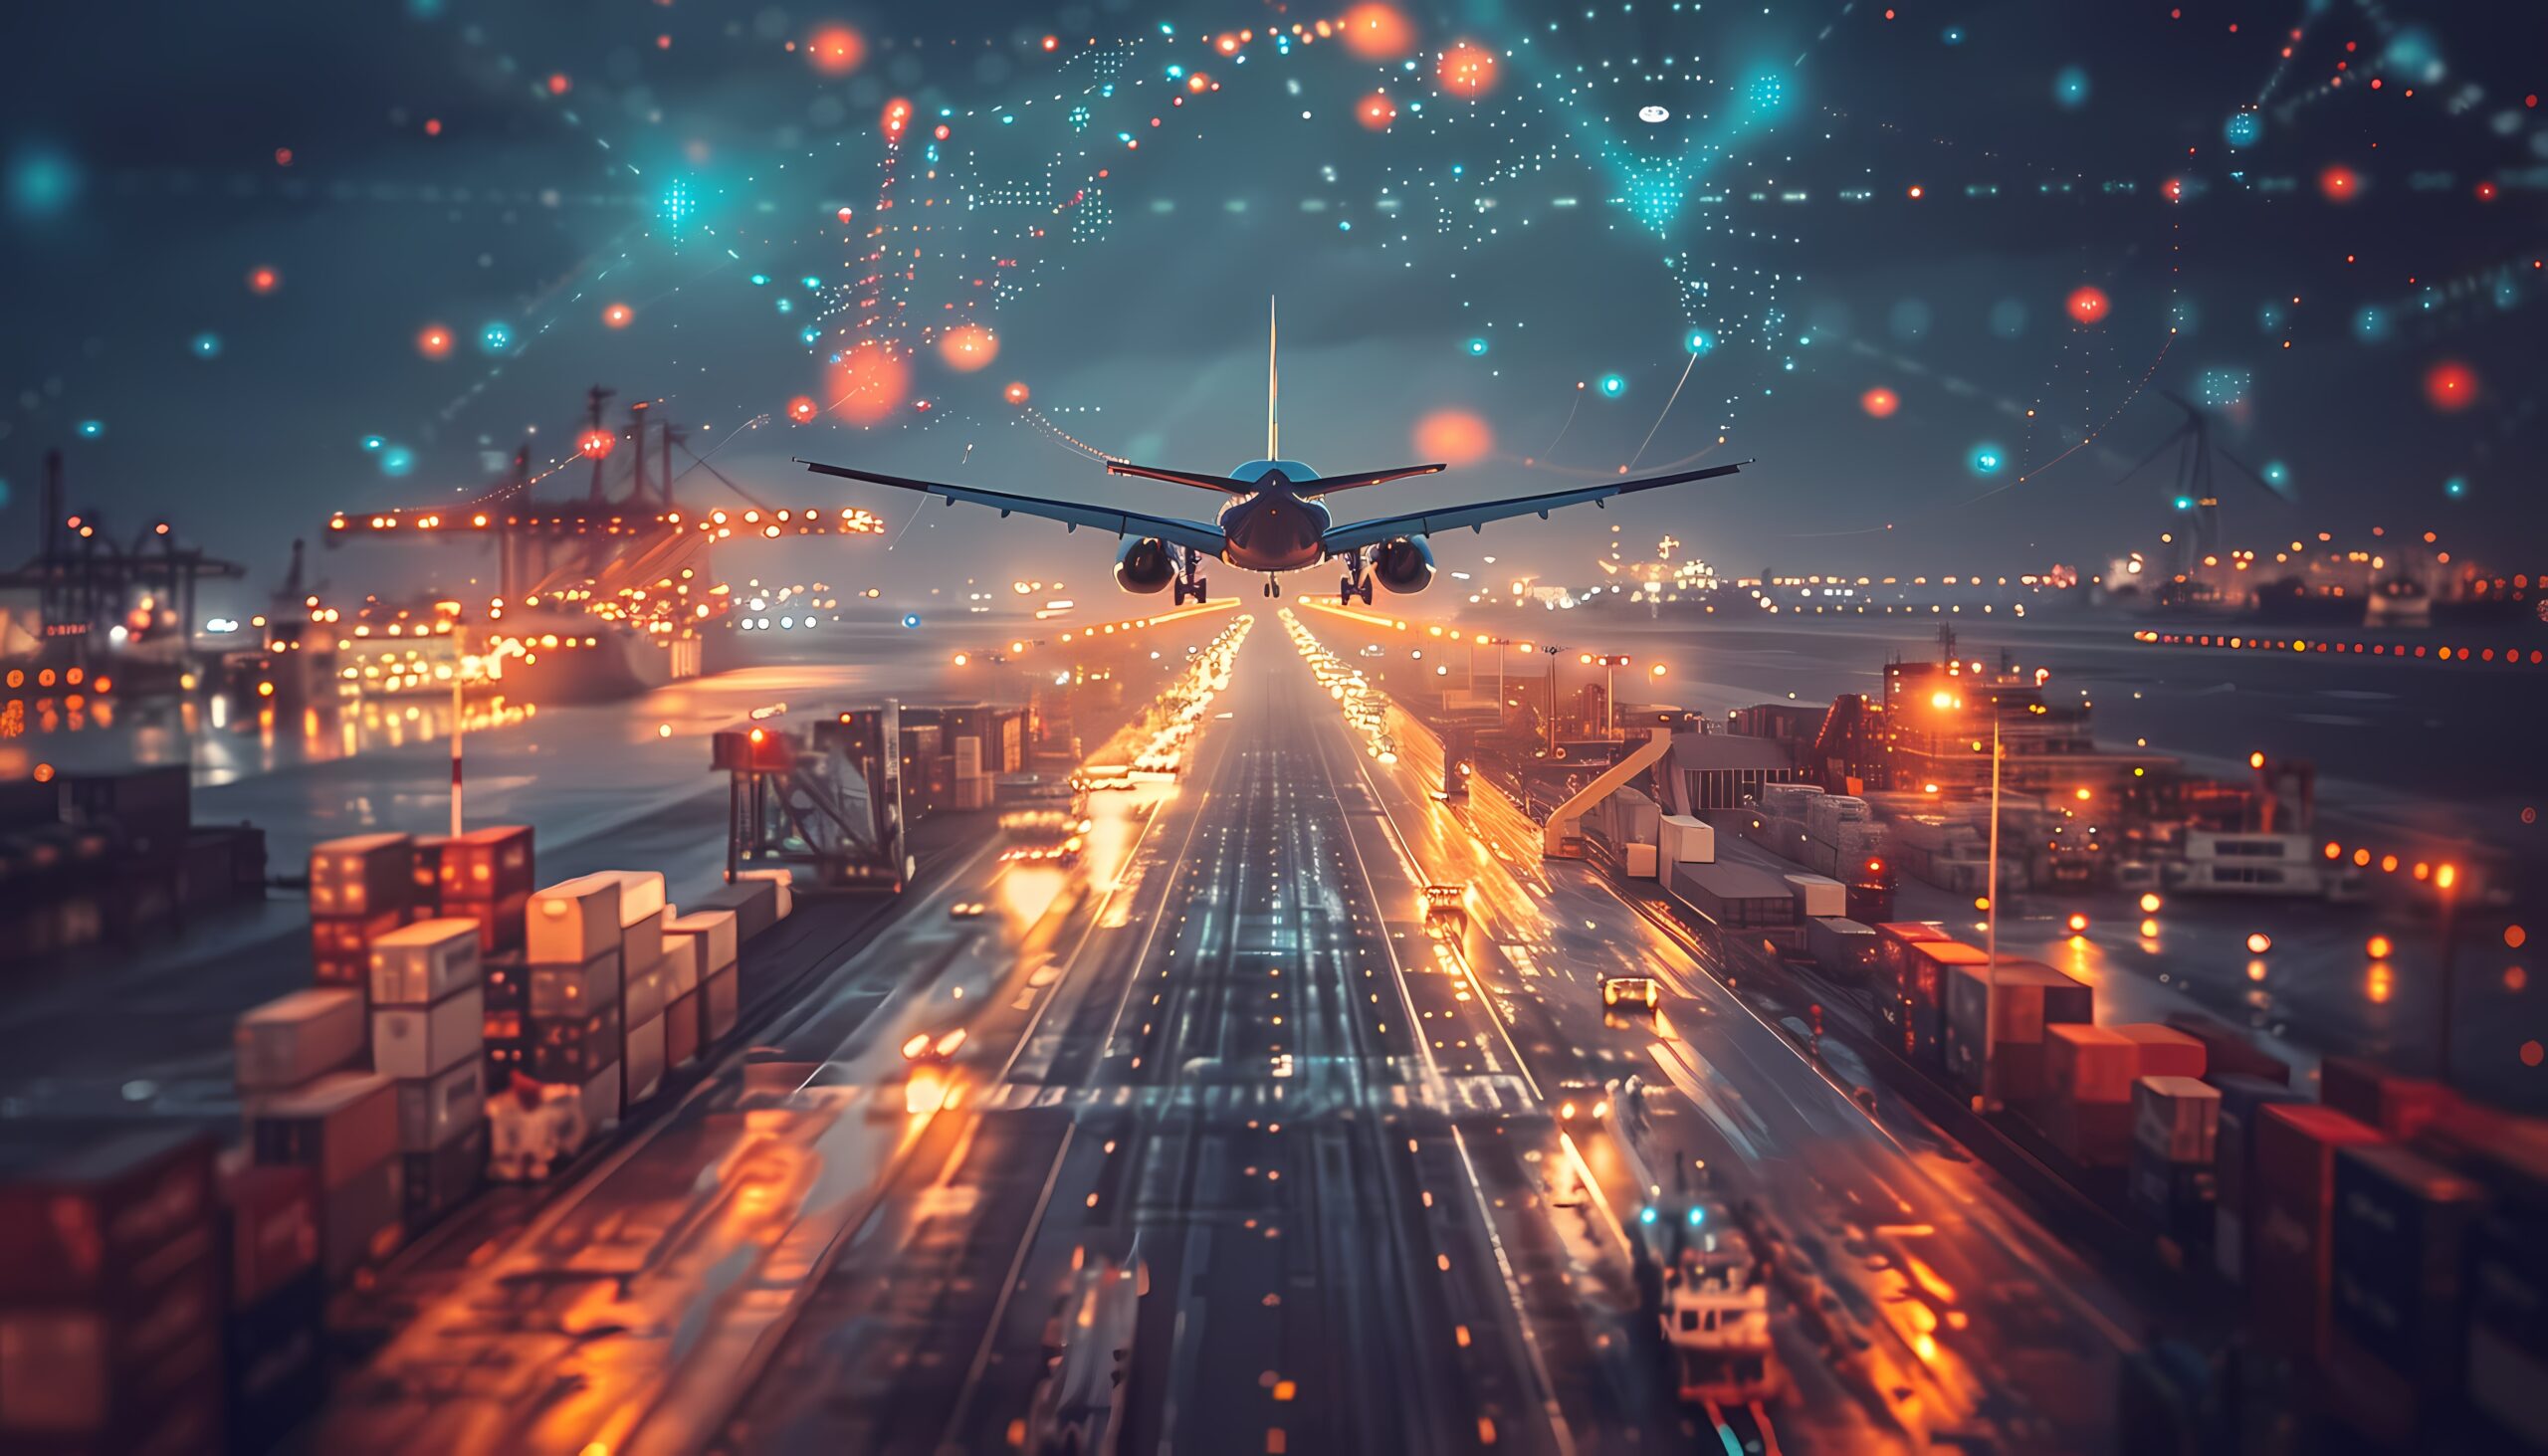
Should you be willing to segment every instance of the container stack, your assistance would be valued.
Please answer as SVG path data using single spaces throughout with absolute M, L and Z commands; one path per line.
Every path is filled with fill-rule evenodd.
M 1880 942 L 1873 929 L 1839 916 L 1810 919 L 1805 926 L 1806 950 L 1819 967 L 1851 984 L 1868 984 L 1875 978 Z
M 2333 1057 L 2321 1061 L 2321 1102 L 2400 1141 L 2411 1139 L 2453 1107 L 2454 1099 L 2448 1089 L 2437 1082 L 2400 1076 L 2360 1059 Z
M 2134 1142 L 2134 1097 L 2138 1063 L 2136 1043 L 2117 1032 L 2082 1021 L 2042 1027 L 2039 1094 L 2035 1122 L 2047 1140 L 2080 1168 L 2118 1168 L 2126 1164 Z
M 1944 1053 L 1946 1069 L 1964 1091 L 1990 1105 L 2022 1105 L 2035 1101 L 2041 1092 L 2044 1035 L 2048 1026 L 2092 1021 L 2094 995 L 2088 986 L 2041 962 L 2004 958 L 1994 967 L 1981 964 L 1955 964 L 1949 985 Z M 1933 942 L 1913 945 L 1914 954 L 1929 955 L 1943 948 Z M 2128 1110 L 2118 1132 L 2128 1138 Z
M 2141 1075 L 2132 1086 L 2132 1141 L 2128 1193 L 2134 1210 L 2180 1252 L 2200 1248 L 2215 1235 L 2217 1190 L 2216 1159 L 2218 1121 L 2223 1098 L 2219 1090 L 2191 1075 Z
M 702 899 L 695 907 L 695 911 L 721 911 L 731 914 L 735 919 L 740 974 L 753 975 L 752 967 L 741 965 L 741 951 L 780 922 L 792 908 L 792 891 L 787 884 L 748 870 Z
M 1716 857 L 1714 826 L 1691 815 L 1661 815 L 1657 822 L 1657 856 L 1659 865 L 1694 864 L 1713 863 Z
M 535 880 L 532 834 L 529 826 L 499 826 L 478 830 L 443 842 L 436 869 L 437 910 L 441 916 L 472 920 L 479 928 L 481 953 L 489 956 L 522 949 L 529 897 Z
M 1820 874 L 1804 874 L 1790 873 L 1783 877 L 1797 901 L 1798 920 L 1802 921 L 1816 918 L 1837 918 L 1845 915 L 1845 887 L 1837 881 Z
M 212 1141 L 202 1134 L 128 1124 L 0 1122 L 0 1450 L 182 1453 L 221 1449 L 225 1443 L 223 1344 L 224 1283 Z
M 2264 1106 L 2253 1127 L 2253 1182 L 2246 1190 L 2251 1323 L 2270 1348 L 2313 1363 L 2324 1360 L 2328 1347 L 2336 1163 L 2340 1149 L 2381 1141 L 2377 1131 L 2335 1110 L 2307 1102 Z
M 2335 1157 L 2330 1259 L 2332 1316 L 2327 1354 L 2330 1392 L 2353 1425 L 2386 1444 L 2403 1445 L 2454 1402 L 2466 1381 L 2468 1258 L 2487 1203 L 2482 1186 L 2401 1146 L 2384 1143 L 2344 1146 Z
M 2210 1083 L 2220 1094 L 2215 1148 L 2216 1201 L 2214 1251 L 2217 1271 L 2233 1284 L 2245 1283 L 2251 1223 L 2248 1192 L 2256 1181 L 2255 1158 L 2257 1124 L 2267 1107 L 2304 1102 L 2304 1096 L 2283 1083 L 2245 1073 L 2213 1076 Z
M 587 876 L 535 892 L 527 917 L 526 953 L 528 976 L 522 1062 L 514 1075 L 541 1086 L 574 1088 L 583 1116 L 554 1157 L 572 1156 L 583 1138 L 616 1121 L 622 1109 L 622 885 L 614 876 Z M 529 1100 L 543 1110 L 557 1098 L 538 1092 L 511 1099 L 516 1108 Z M 554 1116 L 542 1110 L 536 1120 L 545 1126 Z M 499 1122 L 510 1116 L 500 1104 Z
M 737 959 L 739 951 L 738 918 L 731 910 L 696 910 L 667 921 L 668 932 L 689 936 L 695 943 L 700 983 L 701 1034 L 704 1043 L 713 1043 L 730 1034 L 738 1023 L 740 1004 Z
M 705 1043 L 700 939 L 696 935 L 671 928 L 677 919 L 668 913 L 664 935 L 665 953 L 661 963 L 669 978 L 666 1007 L 666 1064 L 668 1069 L 687 1067 L 695 1061 Z
M 487 1161 L 485 1025 L 481 926 L 471 919 L 445 918 L 425 921 L 380 937 L 371 955 L 372 1046 L 375 1070 L 394 1080 L 405 1218 L 412 1228 L 433 1220 L 476 1191 Z
M 1942 937 L 1902 941 L 1899 962 L 1902 976 L 1896 1001 L 1881 1004 L 1879 1009 L 1895 1013 L 1885 1017 L 1889 1035 L 1899 1036 L 1898 1045 L 1908 1059 L 1923 1068 L 1946 1071 L 1946 1014 L 1950 983 L 1958 966 L 1979 966 L 1988 958 L 1984 948 Z
M 413 841 L 405 834 L 376 834 L 335 839 L 318 844 L 311 851 L 309 880 L 315 978 L 319 984 L 360 988 L 368 981 L 368 955 L 376 938 L 407 924 L 416 896 Z
M 269 1451 L 318 1407 L 327 1389 L 323 1317 L 329 1288 L 320 1261 L 320 1216 L 314 1178 L 306 1167 L 255 1165 L 244 1147 L 225 1152 L 220 1161 L 221 1200 L 228 1227 L 229 1291 L 225 1338 L 229 1447 L 235 1451 Z
M 308 1167 L 317 1186 L 320 1215 L 320 1258 L 328 1283 L 340 1281 L 359 1265 L 387 1257 L 403 1239 L 403 1165 L 398 1152 L 398 1108 L 394 1085 L 390 1078 L 364 1071 L 342 1070 L 323 1074 L 290 1091 L 255 1095 L 246 1104 L 248 1145 L 257 1164 Z
M 592 877 L 618 883 L 623 986 L 621 1100 L 624 1108 L 647 1100 L 660 1090 L 667 1065 L 668 1038 L 662 1020 L 672 993 L 673 972 L 665 965 L 665 924 L 671 913 L 663 875 L 655 872 L 609 871 Z

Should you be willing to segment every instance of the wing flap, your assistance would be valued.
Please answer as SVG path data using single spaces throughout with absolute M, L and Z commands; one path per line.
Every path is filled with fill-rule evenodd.
M 1154 537 L 1219 557 L 1227 544 L 1222 530 L 1204 522 L 1148 515 L 1094 504 L 1067 502 L 915 479 L 799 459 L 809 471 L 913 492 L 998 511 L 1001 515 L 1020 514 L 1057 521 L 1073 529 L 1086 525 L 1116 534 Z

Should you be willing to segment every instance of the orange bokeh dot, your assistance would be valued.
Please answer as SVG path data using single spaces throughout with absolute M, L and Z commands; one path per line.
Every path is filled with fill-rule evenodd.
M 2352 200 L 2357 194 L 2361 186 L 2359 175 L 2351 168 L 2338 164 L 2329 166 L 2320 173 L 2319 186 L 2322 194 L 2331 201 L 2344 202 Z
M 550 95 L 562 96 L 568 93 L 572 86 L 571 80 L 564 72 L 551 73 L 545 82 Z
M 2525 1066 L 2535 1068 L 2541 1065 L 2544 1058 L 2548 1058 L 2548 1051 L 2539 1040 L 2533 1039 L 2524 1043 L 2520 1051 L 2521 1060 Z
M 429 359 L 442 359 L 450 353 L 452 346 L 452 337 L 448 329 L 438 324 L 429 324 L 418 332 L 416 344 L 419 353 Z
M 909 364 L 886 345 L 871 342 L 860 345 L 847 352 L 831 372 L 831 389 L 839 415 L 853 424 L 870 425 L 886 419 L 904 402 L 909 386 Z
M 1397 114 L 1397 109 L 1385 92 L 1375 92 L 1363 100 L 1357 107 L 1357 117 L 1367 129 L 1383 130 L 1392 124 Z
M 899 140 L 907 128 L 913 112 L 913 105 L 908 100 L 897 98 L 887 104 L 881 115 L 881 124 L 886 137 Z
M 1455 466 L 1470 464 L 1485 457 L 1494 447 L 1493 433 L 1486 421 L 1474 414 L 1458 410 L 1440 410 L 1420 417 L 1413 432 L 1413 446 L 1420 456 Z
M 2070 293 L 2065 304 L 2066 310 L 2074 319 L 2083 324 L 2094 324 L 2103 321 L 2110 309 L 2110 302 L 2102 291 L 2092 286 L 2083 286 Z
M 1386 3 L 1363 3 L 1348 9 L 1340 23 L 1341 35 L 1348 49 L 1358 56 L 1368 59 L 1393 59 L 1405 55 L 1412 45 L 1413 28 L 1401 13 Z
M 272 294 L 280 287 L 281 277 L 278 271 L 270 267 L 258 267 L 251 270 L 247 276 L 247 285 L 253 293 L 260 295 Z
M 1013 381 L 1003 388 L 1003 396 L 1010 405 L 1022 406 L 1027 403 L 1030 397 L 1029 387 L 1023 381 Z
M 2475 401 L 2478 391 L 2477 375 L 2469 366 L 2456 360 L 2443 360 L 2433 365 L 2426 374 L 2425 387 L 2429 399 L 2436 409 L 2454 412 L 2466 408 Z
M 1499 64 L 1494 53 L 1463 39 L 1441 54 L 1437 64 L 1437 78 L 1443 90 L 1453 95 L 1473 98 L 1491 90 L 1496 81 Z
M 807 396 L 800 395 L 791 399 L 787 407 L 787 413 L 790 418 L 800 424 L 810 422 L 819 414 L 819 407 L 813 399 Z
M 1860 401 L 1862 409 L 1870 416 L 1878 419 L 1889 418 L 1897 412 L 1900 402 L 1896 393 L 1888 388 L 1878 386 L 1867 390 L 1862 395 Z
M 939 345 L 942 356 L 950 367 L 967 372 L 984 367 L 997 356 L 998 343 L 994 332 L 980 325 L 967 323 L 957 325 L 942 335 Z
M 866 60 L 867 44 L 858 30 L 844 24 L 833 23 L 816 28 L 807 44 L 808 59 L 817 71 L 827 75 L 845 75 L 858 69 Z
M 602 312 L 602 321 L 609 327 L 618 328 L 627 326 L 633 320 L 633 310 L 623 303 L 613 303 L 605 308 Z

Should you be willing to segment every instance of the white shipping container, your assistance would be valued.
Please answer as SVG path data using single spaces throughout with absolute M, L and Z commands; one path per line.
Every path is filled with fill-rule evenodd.
M 436 1002 L 463 986 L 478 983 L 482 977 L 479 925 L 474 919 L 446 918 L 424 921 L 381 936 L 373 941 L 370 957 L 371 1002 L 377 1005 L 422 1005 Z
M 378 1007 L 372 1013 L 372 1052 L 375 1072 L 402 1080 L 435 1078 L 464 1059 L 478 1057 L 484 1046 L 484 988 L 473 984 L 429 1006 Z
M 363 1001 L 359 992 L 348 988 L 314 988 L 289 994 L 243 1013 L 234 1027 L 237 1086 L 243 1091 L 276 1091 L 293 1087 L 353 1062 L 361 1053 L 364 1027 Z
M 1714 826 L 1693 816 L 1669 815 L 1658 819 L 1658 865 L 1683 864 L 1708 864 L 1716 861 Z
M 1651 879 L 1656 878 L 1658 853 L 1657 846 L 1643 843 L 1631 843 L 1625 846 L 1626 873 L 1630 878 Z
M 2199 1079 L 2185 1076 L 2144 1076 L 2136 1079 L 2133 1090 L 2135 1144 L 2170 1162 L 2210 1164 L 2215 1160 L 2217 1129 L 2222 1100 L 2220 1091 Z
M 665 927 L 668 936 L 677 933 L 697 936 L 699 944 L 700 970 L 702 977 L 736 964 L 739 941 L 737 919 L 732 911 L 704 910 L 668 917 Z
M 664 1018 L 659 1014 L 645 1021 L 629 1023 L 626 1031 L 625 1052 L 621 1068 L 624 1103 L 632 1106 L 652 1097 L 660 1089 L 665 1071 L 668 1045 Z
M 668 996 L 675 997 L 691 994 L 699 988 L 704 970 L 700 936 L 669 931 L 664 937 L 665 951 L 660 963 L 668 974 Z
M 571 880 L 534 893 L 526 917 L 526 960 L 532 964 L 583 964 L 607 950 L 616 950 L 621 943 L 620 882 L 607 876 L 589 876 Z
M 666 914 L 669 910 L 665 878 L 659 871 L 601 871 L 596 877 L 615 880 L 620 886 L 620 923 L 624 929 L 649 916 Z
M 484 1058 L 472 1056 L 432 1079 L 400 1081 L 396 1086 L 398 1106 L 400 1151 L 429 1151 L 442 1147 L 488 1118 Z
M 631 920 L 623 917 L 622 934 L 622 959 L 625 967 L 653 966 L 663 958 L 665 912 L 659 909 Z
M 615 1062 L 585 1081 L 582 1092 L 582 1139 L 594 1138 L 618 1123 L 623 1105 L 622 1065 Z M 570 1154 L 581 1146 L 580 1143 L 564 1150 Z
M 731 1033 L 737 1025 L 739 1009 L 739 977 L 735 968 L 730 966 L 703 977 L 703 1034 L 709 1041 L 720 1039 Z
M 632 971 L 626 978 L 623 994 L 623 1025 L 632 1028 L 638 1023 L 659 1018 L 670 998 L 670 973 L 660 961 L 642 971 Z
M 615 946 L 580 964 L 529 966 L 528 987 L 529 1010 L 533 1016 L 567 1018 L 616 1003 L 622 991 L 621 955 Z
M 774 919 L 785 920 L 792 912 L 792 871 L 780 868 L 742 869 L 734 877 L 739 880 L 757 879 L 772 881 L 776 889 Z
M 1787 874 L 1785 879 L 1798 900 L 1800 915 L 1805 918 L 1840 918 L 1846 915 L 1846 888 L 1837 881 L 1824 876 L 1805 874 Z

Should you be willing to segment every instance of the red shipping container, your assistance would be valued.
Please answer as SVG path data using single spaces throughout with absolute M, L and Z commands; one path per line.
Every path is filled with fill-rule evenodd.
M 2204 1045 L 2206 1056 L 2206 1077 L 2246 1076 L 2288 1086 L 2291 1072 L 2287 1064 L 2257 1047 L 2245 1034 L 2222 1022 L 2195 1012 L 2171 1013 L 2165 1025 L 2193 1037 Z
M 414 852 L 410 837 L 403 834 L 377 834 L 328 840 L 314 847 L 310 857 L 309 893 L 313 916 L 363 918 L 404 911 L 414 900 L 413 864 Z
M 517 896 L 527 897 L 535 884 L 532 832 L 528 826 L 497 826 L 470 832 L 447 842 L 440 859 L 440 896 L 446 901 L 462 899 L 478 902 L 501 902 Z
M 2399 1076 L 2360 1058 L 2329 1057 L 2321 1061 L 2321 1098 L 2324 1104 L 2399 1140 L 2411 1139 L 2444 1113 L 2455 1100 L 2448 1089 L 2436 1082 Z
M 314 1174 L 309 1167 L 253 1164 L 242 1147 L 224 1155 L 220 1192 L 230 1230 L 229 1304 L 235 1309 L 251 1307 L 318 1264 L 319 1222 Z
M 414 838 L 411 845 L 409 906 L 423 915 L 431 916 L 441 897 L 440 865 L 445 845 L 451 842 L 447 837 L 426 836 Z
M 525 891 L 493 901 L 446 895 L 439 904 L 439 913 L 445 917 L 474 920 L 479 926 L 479 944 L 482 956 L 522 950 L 526 939 L 526 917 L 531 896 Z
M 136 1123 L 33 1120 L 0 1123 L 0 1305 L 52 1300 L 115 1301 L 139 1295 L 215 1254 L 217 1226 L 213 1141 L 206 1134 Z
M 2248 1190 L 2248 1283 L 2253 1295 L 2252 1312 L 2260 1333 L 2276 1348 L 2314 1359 L 2324 1358 L 2329 1325 L 2335 1159 L 2338 1147 L 2382 1141 L 2377 1131 L 2342 1113 L 2316 1104 L 2294 1103 L 2261 1107 L 2253 1131 L 2253 1184 Z
M 312 915 L 313 952 L 324 956 L 354 956 L 367 958 L 373 942 L 378 936 L 401 928 L 408 923 L 407 912 L 403 908 L 369 916 Z
M 2139 1066 L 2136 1043 L 2116 1031 L 2086 1023 L 2050 1025 L 2044 1029 L 2043 1097 L 2093 1103 L 2129 1102 Z
M 2132 1144 L 2133 1114 L 2130 1102 L 2084 1102 L 2055 1097 L 2042 1103 L 2036 1125 L 2051 1144 L 2081 1168 L 2122 1167 L 2129 1161 Z
M 2199 1039 L 2175 1028 L 2153 1023 L 2115 1025 L 2111 1030 L 2137 1044 L 2138 1076 L 2177 1076 L 2201 1079 L 2206 1074 L 2208 1059 L 2206 1045 Z

